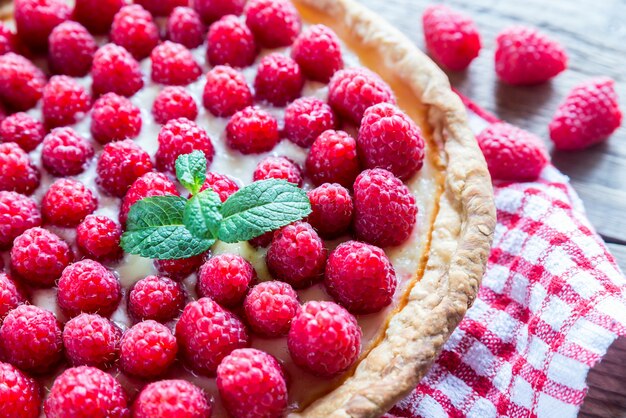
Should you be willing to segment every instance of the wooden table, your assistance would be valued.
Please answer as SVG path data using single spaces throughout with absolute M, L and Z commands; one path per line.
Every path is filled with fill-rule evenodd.
M 608 75 L 615 80 L 622 109 L 626 112 L 626 0 L 450 0 L 445 3 L 472 16 L 480 27 L 484 49 L 466 72 L 449 74 L 453 85 L 460 91 L 500 118 L 524 128 L 545 139 L 550 147 L 547 126 L 556 108 L 574 84 L 593 76 Z M 552 152 L 552 161 L 562 171 L 570 176 L 572 183 L 584 202 L 589 218 L 616 257 L 622 269 L 626 272 L 626 127 L 621 127 L 608 142 L 580 153 Z M 496 33 L 513 24 L 534 25 L 561 41 L 567 49 L 570 58 L 569 69 L 551 82 L 540 86 L 519 88 L 507 86 L 498 82 L 495 76 L 493 58 Z M 626 340 L 618 340 L 611 348 L 604 361 L 593 369 L 588 376 L 589 393 L 579 415 L 586 417 L 626 417 Z M 391 22 L 422 48 L 424 44 L 421 26 L 421 15 L 425 6 L 434 2 L 429 0 L 360 0 Z

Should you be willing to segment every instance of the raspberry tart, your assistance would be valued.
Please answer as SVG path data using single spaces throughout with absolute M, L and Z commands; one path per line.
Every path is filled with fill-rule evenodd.
M 418 384 L 474 299 L 487 261 L 495 220 L 491 182 L 483 156 L 468 126 L 464 107 L 437 66 L 390 25 L 353 0 L 172 0 L 164 1 L 78 0 L 70 6 L 62 0 L 17 0 L 3 8 L 6 45 L 0 60 L 0 101 L 10 115 L 0 126 L 0 301 L 6 301 L 0 323 L 0 377 L 12 383 L 0 387 L 1 411 L 8 417 L 266 417 L 379 417 Z

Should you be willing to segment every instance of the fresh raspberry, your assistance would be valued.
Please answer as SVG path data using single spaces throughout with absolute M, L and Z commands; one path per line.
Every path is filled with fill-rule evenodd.
M 17 52 L 18 46 L 18 41 L 16 36 L 14 32 L 4 23 L 0 22 L 0 55 L 3 55 L 9 52 Z
M 307 157 L 306 164 L 306 172 L 316 186 L 326 183 L 337 183 L 347 188 L 351 188 L 354 181 L 361 170 L 357 152 L 357 147 L 356 140 L 343 131 L 337 131 L 329 130 L 322 133 L 313 143 Z
M 212 66 L 221 65 L 229 65 L 233 67 L 247 67 L 253 63 L 258 53 L 258 49 L 251 31 L 237 16 L 232 15 L 228 15 L 223 17 L 209 27 L 207 38 L 207 57 L 208 61 Z
M 245 10 L 246 23 L 253 33 L 258 43 L 264 47 L 269 48 L 275 48 L 291 45 L 299 33 L 301 28 L 301 21 L 298 12 L 289 0 L 249 0 Z
M 90 130 L 94 139 L 102 144 L 134 138 L 138 136 L 142 127 L 142 121 L 140 109 L 136 106 L 128 99 L 115 93 L 107 93 L 96 100 L 92 109 Z
M 7 314 L 0 328 L 0 343 L 7 361 L 17 367 L 27 372 L 42 374 L 46 373 L 59 363 L 62 358 L 63 343 L 60 325 L 54 315 L 50 312 L 33 305 L 20 305 Z
M 11 247 L 14 239 L 28 229 L 35 227 L 40 226 L 42 222 L 41 214 L 36 202 L 32 199 L 19 193 L 8 191 L 0 191 L 0 249 L 7 249 Z
M 96 180 L 97 184 L 109 194 L 118 197 L 123 197 L 136 179 L 151 171 L 153 167 L 150 157 L 147 152 L 131 140 L 129 139 L 107 144 L 100 155 L 97 165 L 97 176 Z
M 253 154 L 271 151 L 279 141 L 278 123 L 275 118 L 265 111 L 255 106 L 249 106 L 233 115 L 228 123 L 226 127 L 226 141 L 228 146 L 244 154 Z
M 128 305 L 130 313 L 136 318 L 141 320 L 145 320 L 149 319 L 164 323 L 171 320 L 177 316 L 183 308 L 185 300 L 185 295 L 182 285 L 166 277 L 151 276 L 147 276 L 136 283 L 130 292 L 128 300 Z
M 255 248 L 265 248 L 269 246 L 270 245 L 273 238 L 274 234 L 277 231 L 269 231 L 257 237 L 251 239 L 247 242 Z
M 57 296 L 59 305 L 69 316 L 76 316 L 82 312 L 89 313 L 97 313 L 103 316 L 109 316 L 117 307 L 121 298 L 121 288 L 119 280 L 116 276 L 101 264 L 92 260 L 86 259 L 70 265 L 63 272 L 58 282 L 58 291 Z
M 308 27 L 294 41 L 291 51 L 291 56 L 299 65 L 303 73 L 307 78 L 327 84 L 335 72 L 342 69 L 344 64 L 339 39 L 335 33 L 331 29 L 324 25 L 319 24 Z
M 269 281 L 260 283 L 252 288 L 246 297 L 244 303 L 244 308 L 247 321 L 254 332 L 263 336 L 270 337 L 286 336 L 288 332 L 293 319 L 300 309 L 300 305 L 297 294 L 289 284 L 278 281 Z
M 513 26 L 502 31 L 496 38 L 495 66 L 498 77 L 506 83 L 514 85 L 530 85 L 544 82 L 554 77 L 566 69 L 568 60 L 564 48 L 555 40 L 533 28 L 518 26 Z
M 200 46 L 204 41 L 206 30 L 199 14 L 193 9 L 189 7 L 176 7 L 169 16 L 167 22 L 167 31 L 168 39 L 174 42 L 181 44 L 190 49 Z
M 326 183 L 308 192 L 308 196 L 311 204 L 312 211 L 307 220 L 320 236 L 326 239 L 333 239 L 345 234 L 348 230 L 352 222 L 353 210 L 353 204 L 352 199 L 348 190 L 342 186 L 336 183 Z
M 28 195 L 32 193 L 39 185 L 40 181 L 40 172 L 31 161 L 27 153 L 14 143 L 10 142 L 8 143 L 0 143 L 0 190 L 14 191 L 20 193 Z
M 227 15 L 238 15 L 242 14 L 246 0 L 193 0 L 192 4 L 205 23 L 209 24 Z
M 106 44 L 95 52 L 91 73 L 93 80 L 92 89 L 97 96 L 109 92 L 113 92 L 128 97 L 132 96 L 143 87 L 143 82 L 142 75 L 139 64 L 127 50 L 120 46 L 113 44 Z
M 24 151 L 29 152 L 33 150 L 42 142 L 46 132 L 45 128 L 42 122 L 25 113 L 19 112 L 6 117 L 0 124 L 0 142 L 16 142 Z
M 119 355 L 120 340 L 122 335 L 121 330 L 109 320 L 97 314 L 91 314 L 83 313 L 67 321 L 63 331 L 63 341 L 66 355 L 71 364 L 75 366 L 79 366 L 83 365 L 104 368 L 110 367 L 117 359 Z
M 89 164 L 94 155 L 94 149 L 91 143 L 77 133 L 71 127 L 64 127 L 55 129 L 44 138 L 42 149 L 42 163 L 48 172 L 56 176 L 70 176 L 77 175 L 83 172 Z
M 395 104 L 395 100 L 394 95 L 390 87 L 376 74 L 364 68 L 349 68 L 336 72 L 331 79 L 329 85 L 329 94 L 328 101 L 337 114 L 342 117 L 355 124 L 359 124 L 366 109 L 376 104 L 383 103 L 388 103 Z
M 61 75 L 59 76 L 53 76 L 43 90 L 42 101 L 43 105 L 42 110 L 44 121 L 49 128 L 74 124 L 88 111 L 91 105 L 91 97 L 84 87 L 79 84 L 71 77 Z
M 187 305 L 176 325 L 176 335 L 181 353 L 189 366 L 202 375 L 214 375 L 218 366 L 224 357 L 236 349 L 248 346 L 249 338 L 244 324 L 233 314 L 223 309 L 215 302 L 209 298 L 202 298 Z
M 22 42 L 38 52 L 44 52 L 47 48 L 49 35 L 56 26 L 69 19 L 71 15 L 71 8 L 64 0 L 15 0 L 14 5 L 14 18 L 17 30 L 17 34 Z
M 241 256 L 233 254 L 221 254 L 213 257 L 206 261 L 199 271 L 197 286 L 197 292 L 202 297 L 209 297 L 221 305 L 227 307 L 234 307 L 242 302 L 250 286 L 256 279 L 256 273 L 252 265 Z
M 183 418 L 202 418 L 211 417 L 212 409 L 206 395 L 200 388 L 185 380 L 164 380 L 152 383 L 144 387 L 134 402 L 132 411 L 134 418 L 166 418 L 170 417 Z
M 136 324 L 124 333 L 121 343 L 120 367 L 125 373 L 142 378 L 155 378 L 165 373 L 176 359 L 176 354 L 178 349 L 176 339 L 169 329 L 165 326 L 153 320 L 148 320 Z
M 28 302 L 24 293 L 17 283 L 6 273 L 0 272 L 0 324 L 7 314 L 7 313 L 14 309 L 18 306 Z
M 198 270 L 205 260 L 205 254 L 203 254 L 181 259 L 154 259 L 154 265 L 159 273 L 176 281 L 182 281 L 190 275 Z
M 156 98 L 153 104 L 152 112 L 157 123 L 164 124 L 173 119 L 181 118 L 185 118 L 192 121 L 196 119 L 198 114 L 198 108 L 192 96 L 185 88 L 176 86 L 168 86 L 161 91 Z
M 223 117 L 231 116 L 235 113 L 253 104 L 252 94 L 242 73 L 228 66 L 218 65 L 208 72 L 206 78 L 206 83 L 203 93 L 203 103 L 205 108 L 211 112 L 214 116 Z
M 303 305 L 301 310 L 292 323 L 288 337 L 288 348 L 294 363 L 313 374 L 324 377 L 332 377 L 348 369 L 357 360 L 361 346 L 361 331 L 354 316 L 340 306 L 332 302 L 324 301 L 312 301 Z
M 101 34 L 109 32 L 115 15 L 126 3 L 125 0 L 75 0 L 74 14 L 74 18 L 93 33 Z
M 286 381 L 281 366 L 273 356 L 257 349 L 250 348 L 236 349 L 224 359 L 217 369 L 217 386 L 222 400 L 229 415 L 235 417 L 279 417 L 285 414 L 288 403 L 288 395 Z
M 114 260 L 120 257 L 122 253 L 120 242 L 122 231 L 120 225 L 108 217 L 100 215 L 89 215 L 79 224 L 76 230 L 76 243 L 78 247 L 84 254 L 90 258 L 97 259 Z
M 190 2 L 187 0 L 136 0 L 135 3 L 139 4 L 149 11 L 152 15 L 157 16 L 166 16 L 170 15 L 175 8 L 181 6 L 185 6 Z
M 304 85 L 304 78 L 297 63 L 289 57 L 279 53 L 272 53 L 262 58 L 259 64 L 254 84 L 255 90 L 255 96 L 258 100 L 265 101 L 275 106 L 283 106 L 299 97 Z
M 97 199 L 91 190 L 82 183 L 73 179 L 65 178 L 54 181 L 42 199 L 42 214 L 45 220 L 53 225 L 67 227 L 75 227 L 88 215 L 94 212 L 98 205 Z
M 97 43 L 93 37 L 84 26 L 77 22 L 67 21 L 56 27 L 52 32 L 49 38 L 49 61 L 51 69 L 57 73 L 71 76 L 80 77 L 87 75 L 91 67 L 94 55 L 97 49 Z
M 45 74 L 28 59 L 14 53 L 10 52 L 0 56 L 0 99 L 8 106 L 17 111 L 27 110 L 35 106 L 41 97 L 46 81 Z
M 148 172 L 135 180 L 124 197 L 122 201 L 120 212 L 120 223 L 124 226 L 131 206 L 138 201 L 147 197 L 169 195 L 179 196 L 179 194 L 174 183 L 161 173 Z
M 123 6 L 116 14 L 113 21 L 110 33 L 110 38 L 112 42 L 123 47 L 132 54 L 135 59 L 140 60 L 149 56 L 152 51 L 159 43 L 159 30 L 152 18 L 152 15 L 139 4 Z
M 533 134 L 506 123 L 495 123 L 484 129 L 476 138 L 487 162 L 488 168 L 492 178 L 501 180 L 522 181 L 533 181 L 537 179 L 549 160 L 548 154 L 541 140 Z
M 614 85 L 614 80 L 604 77 L 588 80 L 574 87 L 557 110 L 549 126 L 550 136 L 558 150 L 580 150 L 605 140 L 621 125 L 622 115 Z
M 321 239 L 309 224 L 305 222 L 296 222 L 285 227 L 275 233 L 266 256 L 267 266 L 272 276 L 279 280 L 287 282 L 296 288 L 306 287 L 322 278 L 327 256 L 327 252 Z
M 301 168 L 287 157 L 275 157 L 269 156 L 260 161 L 254 171 L 252 180 L 257 181 L 271 179 L 285 180 L 301 187 L 303 181 Z
M 151 55 L 152 67 L 151 77 L 154 82 L 169 85 L 186 85 L 198 79 L 202 72 L 200 65 L 196 62 L 192 53 L 185 46 L 169 41 L 165 41 L 158 46 L 153 50 Z
M 81 366 L 73 368 L 69 368 L 57 377 L 44 404 L 44 411 L 47 418 L 128 418 L 130 414 L 127 405 L 127 397 L 122 387 L 114 377 L 96 368 L 87 366 Z
M 0 416 L 7 418 L 38 418 L 40 415 L 41 401 L 40 388 L 37 382 L 10 364 L 0 362 L 0 382 L 4 382 L 0 387 Z
M 285 137 L 294 143 L 302 147 L 310 147 L 316 138 L 325 131 L 331 129 L 335 129 L 337 125 L 337 121 L 331 107 L 323 101 L 313 97 L 304 97 L 295 100 L 285 108 L 284 121 L 284 133 Z
M 380 247 L 399 245 L 408 239 L 416 223 L 417 207 L 414 197 L 406 185 L 389 171 L 382 169 L 370 169 L 362 172 L 357 178 L 354 184 L 354 229 L 358 239 Z
M 205 181 L 200 191 L 210 188 L 219 195 L 222 202 L 224 202 L 233 194 L 239 190 L 239 186 L 233 179 L 226 175 L 214 172 L 207 172 Z
M 202 151 L 207 159 L 207 165 L 211 165 L 215 152 L 211 140 L 205 130 L 199 127 L 196 123 L 184 118 L 179 118 L 168 121 L 161 129 L 158 136 L 159 147 L 156 153 L 156 159 L 157 167 L 164 172 L 166 170 L 174 172 L 175 168 L 175 162 L 178 156 L 191 153 L 195 150 Z

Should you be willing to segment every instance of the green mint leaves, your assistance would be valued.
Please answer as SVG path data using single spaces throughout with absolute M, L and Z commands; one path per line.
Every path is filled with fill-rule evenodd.
M 222 203 L 217 193 L 210 189 L 199 192 L 205 182 L 207 162 L 202 152 L 194 151 L 193 153 L 179 156 L 176 161 L 176 172 L 178 180 L 192 195 L 190 199 L 174 196 L 159 196 L 146 198 L 133 205 L 129 212 L 125 232 L 122 237 L 121 246 L 126 252 L 153 259 L 175 259 L 186 258 L 203 253 L 211 247 L 217 239 L 230 243 L 251 239 L 299 220 L 310 214 L 311 210 L 310 202 L 305 191 L 293 184 L 283 180 L 268 180 L 258 181 L 241 189 Z

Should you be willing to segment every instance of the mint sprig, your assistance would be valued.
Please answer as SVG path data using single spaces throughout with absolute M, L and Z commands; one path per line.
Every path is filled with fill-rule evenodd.
M 181 155 L 176 159 L 175 166 L 177 178 L 182 185 L 194 195 L 198 193 L 205 181 L 206 177 L 207 161 L 202 151 L 194 151 L 189 154 Z

